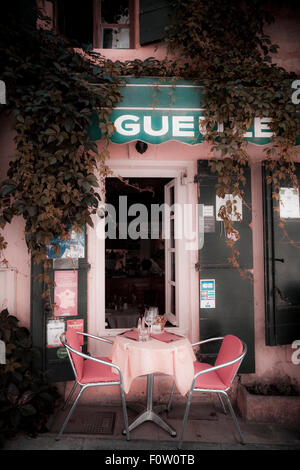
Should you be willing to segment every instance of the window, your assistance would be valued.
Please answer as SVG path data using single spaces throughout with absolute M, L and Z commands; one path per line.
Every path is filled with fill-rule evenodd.
M 56 31 L 63 35 L 71 41 L 74 41 L 74 48 L 79 45 L 86 46 L 93 44 L 93 0 L 85 0 L 83 9 L 83 2 L 74 2 L 71 0 L 57 0 L 55 4 L 55 19 Z
M 130 24 L 132 13 L 130 10 L 130 0 L 99 0 L 100 10 L 99 45 L 97 47 L 108 49 L 126 49 L 130 48 Z
M 89 45 L 96 49 L 100 48 L 111 49 L 128 49 L 134 47 L 134 0 L 87 0 L 83 3 L 81 2 L 75 3 L 71 0 L 56 0 L 56 29 L 59 33 L 65 35 L 70 41 L 74 40 L 74 45 Z

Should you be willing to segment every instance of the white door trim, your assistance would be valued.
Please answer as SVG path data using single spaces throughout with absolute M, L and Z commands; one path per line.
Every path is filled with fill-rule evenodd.
M 129 160 L 110 160 L 108 164 L 115 176 L 130 177 L 162 177 L 178 178 L 179 182 L 178 200 L 184 204 L 197 204 L 197 186 L 192 182 L 195 170 L 195 161 L 185 161 Z M 98 239 L 97 232 L 97 226 L 102 222 L 98 216 L 94 216 L 94 229 L 89 227 L 88 232 L 89 261 L 91 265 L 88 281 L 88 323 L 90 332 L 99 335 L 114 335 L 120 330 L 110 329 L 105 329 L 105 240 Z M 198 274 L 194 268 L 197 261 L 197 249 L 184 252 L 182 245 L 183 241 L 179 240 L 178 275 L 178 282 L 179 292 L 178 299 L 179 327 L 175 330 L 189 336 L 192 341 L 197 340 L 199 336 L 199 309 Z M 197 229 L 197 220 L 192 220 L 193 228 Z M 181 184 L 183 174 L 187 183 Z

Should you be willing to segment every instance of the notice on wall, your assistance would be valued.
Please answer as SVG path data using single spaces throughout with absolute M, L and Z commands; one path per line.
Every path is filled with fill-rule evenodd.
M 6 346 L 4 341 L 0 340 L 0 364 L 6 364 Z
M 205 205 L 204 208 L 203 212 L 204 218 L 204 232 L 207 233 L 211 233 L 215 232 L 215 223 L 214 210 L 214 206 L 212 205 Z
M 55 271 L 54 279 L 55 283 L 54 294 L 54 304 L 55 302 L 54 315 L 57 316 L 76 316 L 78 312 L 78 272 L 74 270 L 63 270 L 61 271 Z
M 280 188 L 280 218 L 300 218 L 299 195 L 298 189 L 294 188 Z
M 73 329 L 77 331 L 84 332 L 84 320 L 82 319 L 76 319 L 74 320 L 67 320 L 67 330 L 69 329 Z M 84 342 L 84 336 L 82 335 L 77 335 L 79 340 L 79 343 L 82 345 Z
M 242 199 L 238 196 L 233 196 L 233 194 L 226 194 L 224 198 L 222 198 L 218 196 L 216 196 L 216 220 L 218 221 L 222 221 L 222 218 L 218 216 L 219 211 L 222 206 L 226 206 L 227 201 L 230 201 L 232 205 L 232 209 L 231 220 L 234 221 L 241 221 L 242 219 Z
M 62 344 L 60 340 L 60 335 L 65 332 L 65 322 L 62 320 L 49 320 L 47 324 L 47 347 L 53 348 L 62 346 Z
M 215 308 L 215 279 L 206 279 L 204 280 L 200 280 L 200 308 Z

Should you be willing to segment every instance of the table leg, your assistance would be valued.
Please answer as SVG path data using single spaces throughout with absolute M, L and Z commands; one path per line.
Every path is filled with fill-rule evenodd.
M 155 423 L 168 432 L 172 437 L 176 437 L 177 434 L 175 429 L 173 428 L 158 415 L 157 413 L 162 411 L 166 409 L 166 405 L 160 405 L 154 408 L 153 407 L 153 386 L 154 374 L 148 374 L 147 379 L 147 406 L 146 410 L 141 413 L 129 426 L 129 431 L 131 431 L 141 424 L 147 421 L 151 421 Z

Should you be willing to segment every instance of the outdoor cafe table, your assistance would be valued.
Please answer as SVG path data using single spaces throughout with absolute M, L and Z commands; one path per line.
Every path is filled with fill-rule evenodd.
M 182 395 L 186 394 L 190 388 L 194 374 L 194 366 L 195 356 L 191 344 L 187 338 L 165 333 L 158 335 L 153 335 L 150 340 L 143 342 L 137 340 L 137 332 L 134 330 L 122 335 L 116 336 L 114 342 L 111 353 L 112 362 L 116 364 L 120 367 L 123 378 L 123 385 L 125 393 L 129 392 L 132 383 L 135 378 L 140 376 L 147 375 L 147 407 L 133 422 L 129 427 L 129 432 L 145 421 L 152 421 L 168 432 L 175 438 L 177 432 L 156 413 L 165 410 L 166 405 L 161 405 L 157 407 L 153 407 L 153 383 L 154 373 L 161 373 L 173 376 L 178 390 Z M 132 337 L 133 338 L 126 337 L 125 334 Z

